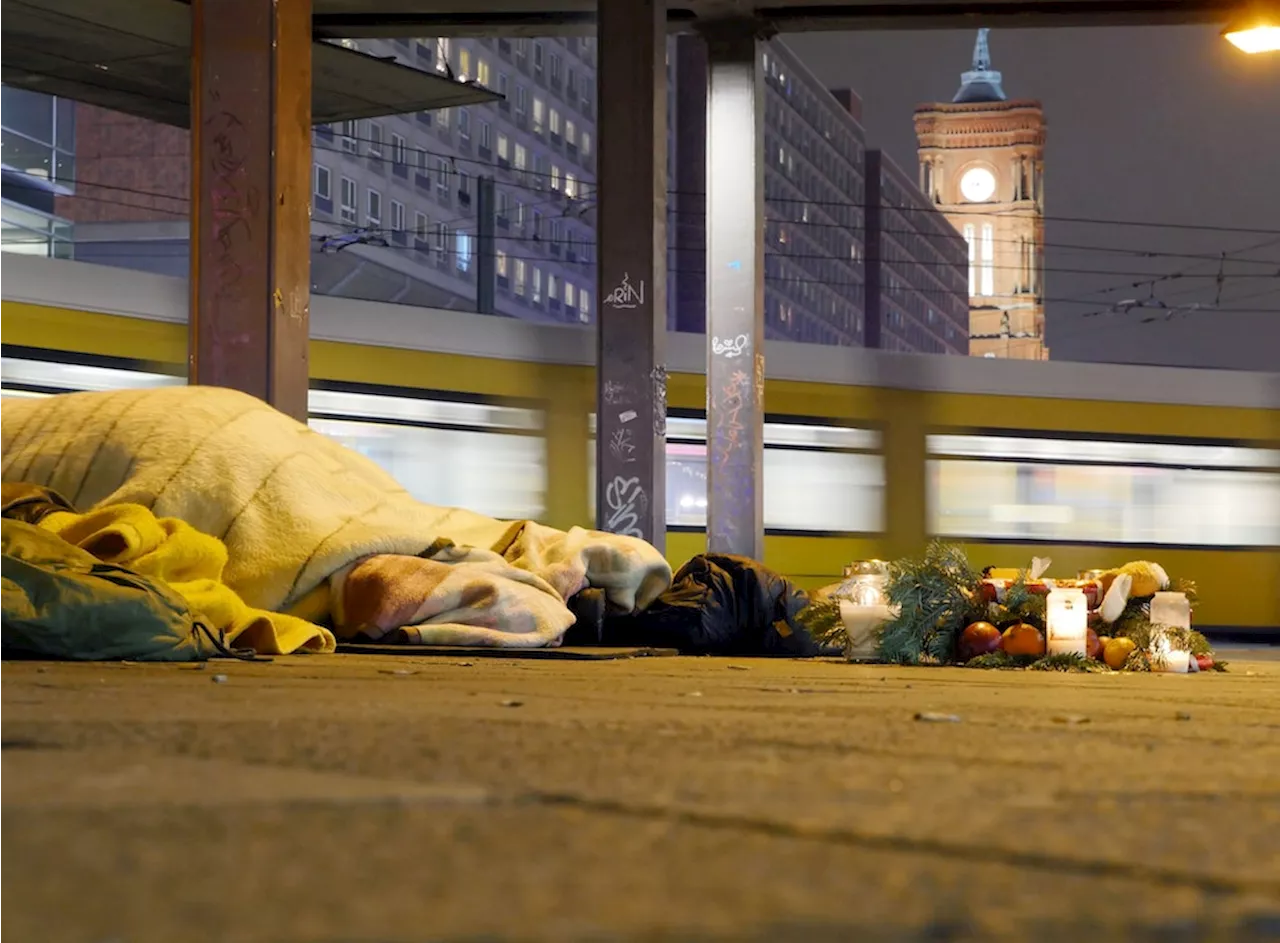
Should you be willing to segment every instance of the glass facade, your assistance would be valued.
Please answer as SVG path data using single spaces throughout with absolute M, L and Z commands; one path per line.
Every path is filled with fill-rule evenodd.
M 75 179 L 75 109 L 74 102 L 3 85 L 0 113 L 0 150 L 3 164 L 2 235 L 0 246 L 4 251 L 67 258 L 72 256 L 71 226 L 53 212 L 56 196 L 73 192 Z

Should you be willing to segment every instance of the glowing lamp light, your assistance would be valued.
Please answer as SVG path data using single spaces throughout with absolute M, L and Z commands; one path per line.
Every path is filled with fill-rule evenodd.
M 1228 23 L 1222 35 L 1237 48 L 1248 54 L 1255 54 L 1280 51 L 1280 7 L 1268 7 L 1261 4 L 1256 4 Z
M 1048 654 L 1078 654 L 1082 656 L 1087 654 L 1088 606 L 1084 590 L 1053 588 L 1046 597 L 1046 649 Z
M 1171 641 L 1165 629 L 1171 628 L 1191 630 L 1191 612 L 1189 600 L 1183 592 L 1158 592 L 1153 597 L 1150 606 L 1149 619 L 1153 627 L 1151 646 L 1151 662 L 1153 671 L 1172 673 L 1187 673 L 1190 669 L 1190 652 L 1173 650 Z

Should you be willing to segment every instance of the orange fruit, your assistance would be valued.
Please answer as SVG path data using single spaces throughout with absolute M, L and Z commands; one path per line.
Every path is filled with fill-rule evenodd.
M 1045 652 L 1045 637 L 1035 626 L 1025 623 L 1018 623 L 1009 627 L 1004 631 L 1000 645 L 1005 653 L 1014 656 L 1042 656 Z
M 1135 643 L 1130 639 L 1122 637 L 1116 637 L 1108 640 L 1103 651 L 1103 659 L 1108 666 L 1118 671 L 1123 667 L 1129 656 L 1136 648 Z

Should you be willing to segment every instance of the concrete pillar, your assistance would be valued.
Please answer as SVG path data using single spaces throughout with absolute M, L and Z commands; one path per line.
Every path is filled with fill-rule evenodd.
M 309 317 L 311 161 L 311 0 L 192 0 L 192 179 L 189 382 L 235 388 L 256 396 L 302 421 L 307 415 Z
M 758 23 L 733 21 L 710 24 L 703 30 L 708 48 L 706 199 L 707 333 L 708 550 L 763 559 L 764 243 L 764 89 L 761 58 L 763 34 Z
M 598 268 L 597 525 L 601 530 L 641 537 L 661 549 L 665 546 L 665 483 L 666 377 L 664 351 L 667 312 L 666 289 L 667 138 L 666 9 L 662 0 L 600 0 L 598 16 L 599 65 L 598 174 Z

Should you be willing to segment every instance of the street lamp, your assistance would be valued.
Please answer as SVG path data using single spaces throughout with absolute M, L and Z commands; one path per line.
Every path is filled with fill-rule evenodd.
M 1280 51 L 1280 10 L 1275 5 L 1256 3 L 1249 6 L 1229 22 L 1222 35 L 1230 42 L 1245 53 L 1252 54 Z

